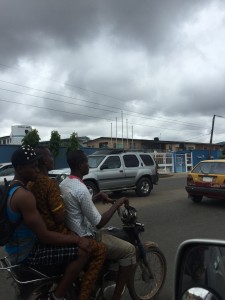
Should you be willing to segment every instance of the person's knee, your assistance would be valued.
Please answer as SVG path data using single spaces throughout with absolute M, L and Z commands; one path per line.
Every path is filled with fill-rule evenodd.
M 129 253 L 131 257 L 136 256 L 136 249 L 134 245 L 130 244 L 129 247 Z
M 120 260 L 119 258 L 119 265 L 122 267 L 127 267 L 132 265 L 136 263 L 136 250 L 135 246 L 127 242 L 126 247 L 123 248 L 123 254 L 121 258 Z
M 123 248 L 124 256 L 125 257 L 131 257 L 136 256 L 136 249 L 134 245 L 130 243 L 126 243 Z

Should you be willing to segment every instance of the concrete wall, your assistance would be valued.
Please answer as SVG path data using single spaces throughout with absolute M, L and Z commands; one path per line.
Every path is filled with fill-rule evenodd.
M 66 161 L 66 152 L 67 148 L 65 147 L 61 147 L 60 150 L 59 154 L 56 159 L 55 162 L 55 169 L 61 168 L 65 168 L 69 166 L 68 165 Z M 98 150 L 100 149 L 98 148 L 88 148 L 84 147 L 86 148 L 81 148 L 81 150 L 82 150 L 87 154 L 85 155 L 89 155 L 93 153 Z
M 183 171 L 179 171 L 179 169 L 177 165 L 176 164 L 176 158 L 175 160 L 176 155 L 180 155 L 190 153 L 192 153 L 192 166 L 194 166 L 199 162 L 202 160 L 208 159 L 208 150 L 191 150 L 187 151 L 183 151 L 171 152 L 170 153 L 173 157 L 172 163 L 175 165 L 171 166 L 171 161 L 169 164 L 166 161 L 165 162 L 164 167 L 166 171 L 167 163 L 169 167 L 172 172 L 185 172 L 188 170 L 186 164 L 185 167 L 181 170 Z M 17 145 L 0 145 L 0 163 L 3 162 L 10 162 L 12 153 L 20 146 Z M 56 159 L 55 162 L 55 169 L 68 167 L 66 160 L 66 147 L 61 147 L 60 150 L 59 154 Z M 80 148 L 88 155 L 89 155 L 99 150 L 99 148 L 95 148 L 83 147 L 84 148 Z M 212 149 L 211 156 L 215 159 L 217 159 L 221 157 L 222 153 L 221 151 L 213 150 Z M 162 164 L 161 160 L 158 164 Z
M 0 145 L 0 163 L 6 162 L 10 162 L 11 160 L 12 153 L 19 147 L 21 147 L 18 145 Z M 55 165 L 55 169 L 61 168 L 68 167 L 66 160 L 66 147 L 61 147 L 60 150 L 58 157 L 56 158 Z M 86 148 L 80 148 L 88 155 L 89 155 L 98 150 L 100 149 L 96 148 L 88 148 L 84 147 Z

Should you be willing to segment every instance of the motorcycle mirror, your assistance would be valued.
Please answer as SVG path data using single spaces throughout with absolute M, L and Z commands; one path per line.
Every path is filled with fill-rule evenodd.
M 176 256 L 175 277 L 174 296 L 174 300 L 225 300 L 225 241 L 199 239 L 197 240 L 189 240 L 182 243 L 179 247 Z

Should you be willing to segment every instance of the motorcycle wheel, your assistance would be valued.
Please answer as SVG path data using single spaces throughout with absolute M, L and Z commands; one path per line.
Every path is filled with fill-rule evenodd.
M 152 273 L 153 277 L 151 279 L 146 268 L 141 260 L 137 261 L 137 263 L 134 268 L 128 282 L 128 288 L 130 295 L 133 300 L 147 300 L 151 299 L 158 294 L 162 287 L 165 281 L 166 273 L 167 269 L 166 260 L 164 255 L 159 248 L 155 247 L 150 247 L 146 249 L 146 259 Z
M 47 298 L 48 293 L 50 293 L 55 290 L 56 284 L 55 282 L 51 281 L 45 281 L 41 283 L 32 287 L 32 288 L 28 295 L 27 300 L 37 300 L 46 296 L 46 300 Z M 72 291 L 72 287 L 66 294 L 65 297 L 67 300 L 71 300 L 74 299 L 75 295 L 75 291 Z

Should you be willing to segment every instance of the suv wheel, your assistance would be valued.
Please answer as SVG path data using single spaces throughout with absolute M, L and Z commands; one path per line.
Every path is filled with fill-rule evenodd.
M 192 201 L 196 203 L 200 203 L 202 200 L 203 196 L 196 195 L 192 195 L 191 198 Z
M 153 187 L 151 180 L 146 177 L 142 177 L 144 178 L 141 178 L 137 184 L 136 189 L 136 194 L 141 197 L 148 196 L 150 193 Z
M 92 196 L 92 197 L 96 194 L 98 193 L 98 188 L 96 184 L 92 181 L 88 180 L 85 180 L 84 182 L 87 187 L 89 191 Z

